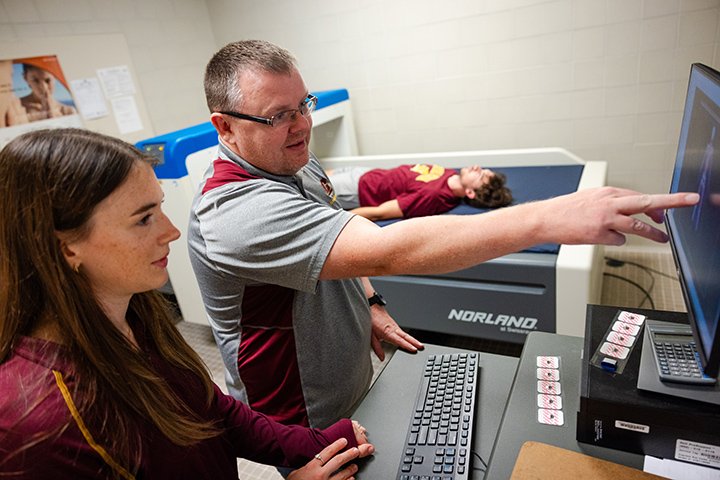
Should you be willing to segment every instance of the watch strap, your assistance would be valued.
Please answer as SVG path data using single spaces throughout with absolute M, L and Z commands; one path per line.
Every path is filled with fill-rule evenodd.
M 373 292 L 373 295 L 368 298 L 368 302 L 370 306 L 377 305 L 375 304 L 383 306 L 387 305 L 387 301 L 380 294 L 376 292 Z

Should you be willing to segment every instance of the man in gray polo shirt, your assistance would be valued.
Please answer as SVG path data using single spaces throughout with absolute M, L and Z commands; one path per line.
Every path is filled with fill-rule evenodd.
M 205 89 L 212 122 L 220 137 L 220 155 L 208 171 L 194 202 L 188 239 L 193 267 L 199 282 L 208 315 L 226 367 L 226 380 L 231 393 L 260 411 L 281 422 L 323 427 L 340 417 L 349 415 L 368 387 L 371 376 L 370 349 L 382 356 L 381 339 L 413 352 L 422 345 L 396 325 L 374 292 L 367 276 L 455 271 L 541 242 L 622 244 L 627 233 L 666 242 L 666 234 L 631 215 L 643 213 L 660 222 L 665 208 L 693 205 L 697 195 L 644 195 L 624 189 L 601 188 L 472 216 L 440 216 L 411 219 L 383 228 L 339 208 L 332 184 L 308 149 L 314 103 L 290 53 L 265 41 L 242 41 L 229 44 L 214 55 L 206 68 Z

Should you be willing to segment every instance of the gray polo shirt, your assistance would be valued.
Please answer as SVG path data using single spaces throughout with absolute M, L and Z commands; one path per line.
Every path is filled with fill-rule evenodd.
M 370 311 L 360 279 L 318 280 L 325 260 L 337 237 L 352 216 L 337 205 L 333 188 L 315 157 L 294 176 L 277 176 L 256 168 L 221 144 L 219 157 L 209 168 L 193 202 L 188 233 L 189 252 L 213 331 L 226 368 L 226 381 L 231 394 L 278 421 L 324 427 L 349 414 L 368 389 L 372 373 L 370 354 Z

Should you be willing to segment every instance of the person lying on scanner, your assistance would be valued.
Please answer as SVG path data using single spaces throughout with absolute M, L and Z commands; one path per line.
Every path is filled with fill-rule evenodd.
M 415 164 L 417 165 L 403 165 L 389 169 L 372 169 L 364 167 L 345 167 L 328 171 L 328 176 L 343 208 L 373 221 L 426 216 L 444 213 L 456 206 L 463 200 L 470 205 L 479 208 L 495 208 L 509 205 L 512 201 L 512 194 L 505 184 L 506 178 L 503 174 L 475 165 L 462 168 L 458 171 L 436 165 Z

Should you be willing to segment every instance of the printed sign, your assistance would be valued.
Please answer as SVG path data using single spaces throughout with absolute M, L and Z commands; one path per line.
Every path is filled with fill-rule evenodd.
M 66 79 L 55 55 L 0 60 L 0 148 L 6 144 L 13 138 L 28 131 L 43 128 L 72 127 L 82 127 L 82 123 Z

